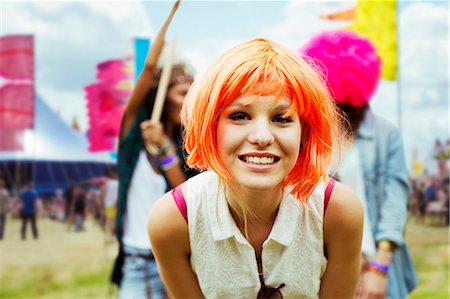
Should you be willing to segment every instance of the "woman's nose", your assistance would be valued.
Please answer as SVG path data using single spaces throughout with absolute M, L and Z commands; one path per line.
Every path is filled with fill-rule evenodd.
M 271 129 L 271 127 L 269 121 L 265 120 L 255 120 L 254 122 L 254 126 L 252 126 L 250 134 L 248 135 L 248 139 L 250 143 L 258 145 L 260 147 L 266 147 L 273 143 L 275 139 L 275 138 Z

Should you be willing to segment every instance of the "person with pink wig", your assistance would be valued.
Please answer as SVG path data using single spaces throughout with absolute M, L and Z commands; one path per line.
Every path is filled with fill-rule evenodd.
M 408 179 L 401 134 L 395 126 L 383 118 L 373 113 L 370 107 L 370 102 L 379 82 L 381 69 L 381 61 L 370 41 L 352 32 L 344 31 L 322 33 L 312 38 L 299 52 L 300 56 L 310 57 L 310 62 L 322 69 L 322 73 L 333 96 L 342 113 L 348 119 L 347 126 L 353 141 L 348 150 L 340 159 L 335 172 L 340 181 L 352 188 L 362 202 L 366 213 L 362 246 L 363 259 L 361 276 L 357 294 L 357 298 L 406 298 L 417 284 L 417 277 L 403 236 L 407 213 L 407 203 L 409 196 Z
M 313 67 L 284 46 L 269 39 L 258 38 L 236 45 L 218 57 L 200 78 L 193 83 L 183 104 L 182 113 L 188 165 L 204 171 L 163 196 L 153 205 L 148 222 L 148 231 L 161 276 L 171 298 L 353 298 L 359 276 L 363 214 L 362 206 L 351 190 L 329 178 L 327 173 L 336 141 L 341 132 L 339 114 L 324 82 Z

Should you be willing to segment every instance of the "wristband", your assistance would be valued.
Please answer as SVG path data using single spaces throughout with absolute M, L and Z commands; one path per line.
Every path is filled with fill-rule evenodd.
M 372 268 L 378 271 L 382 272 L 386 274 L 388 272 L 389 268 L 389 264 L 386 264 L 375 261 L 374 261 L 370 263 L 371 268 Z
M 382 250 L 392 252 L 394 249 L 394 244 L 391 242 L 387 240 L 382 240 L 378 242 L 378 248 Z
M 172 154 L 167 156 L 166 156 L 161 159 L 161 163 L 160 165 L 162 170 L 167 170 L 176 165 L 179 161 L 178 157 L 176 154 Z

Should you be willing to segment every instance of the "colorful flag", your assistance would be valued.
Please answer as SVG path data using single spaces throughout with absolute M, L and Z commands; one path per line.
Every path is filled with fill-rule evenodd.
M 0 37 L 0 137 L 0 151 L 13 151 L 23 149 L 22 141 L 22 137 L 24 130 L 33 128 L 34 124 L 34 98 L 35 94 L 34 83 L 34 39 L 32 35 L 12 35 Z
M 88 134 L 89 146 L 89 150 L 93 152 L 98 151 L 113 151 L 120 129 L 120 122 L 123 115 L 125 104 L 131 92 L 131 85 L 132 76 L 129 65 L 131 60 L 127 58 L 124 59 L 115 59 L 102 62 L 97 65 L 97 78 L 99 81 L 85 87 L 89 124 Z
M 382 61 L 382 77 L 387 80 L 396 80 L 397 74 L 397 26 L 396 22 L 397 8 L 397 0 L 392 0 L 376 1 L 358 0 L 356 6 L 356 15 L 355 22 L 348 28 L 368 38 L 373 42 L 378 53 Z

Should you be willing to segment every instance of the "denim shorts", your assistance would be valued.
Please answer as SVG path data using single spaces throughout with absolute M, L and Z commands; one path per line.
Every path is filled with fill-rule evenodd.
M 159 274 L 156 262 L 153 258 L 148 258 L 151 254 L 151 250 L 144 250 L 124 245 L 125 256 L 123 268 L 123 275 L 118 296 L 119 299 L 143 299 L 147 298 L 156 299 L 161 299 L 166 298 L 166 291 Z

